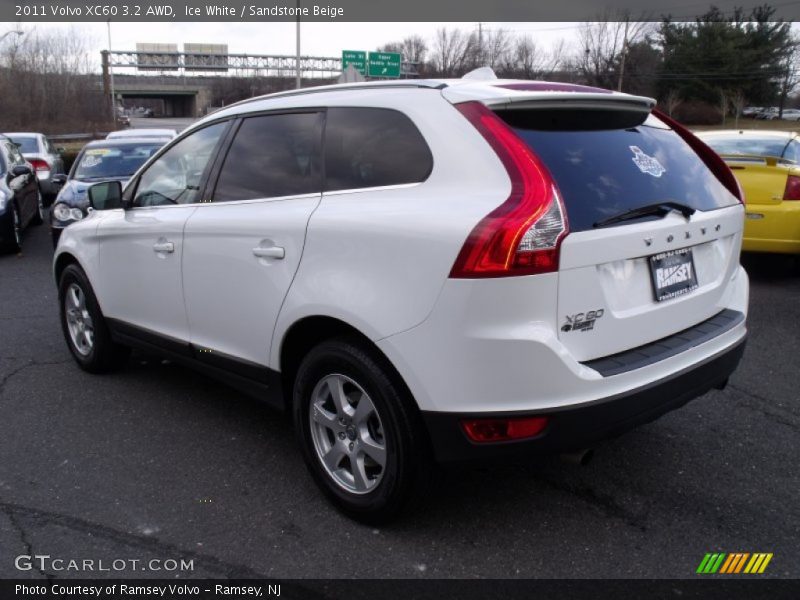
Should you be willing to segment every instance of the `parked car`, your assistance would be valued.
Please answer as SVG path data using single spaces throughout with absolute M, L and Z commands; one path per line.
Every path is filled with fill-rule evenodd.
M 287 92 L 234 104 L 196 123 L 141 168 L 125 187 L 113 181 L 88 188 L 92 214 L 64 230 L 53 261 L 66 343 L 79 366 L 92 373 L 120 368 L 130 347 L 146 347 L 215 376 L 290 412 L 306 464 L 320 489 L 346 514 L 367 521 L 387 520 L 423 490 L 436 465 L 477 459 L 505 461 L 537 453 L 578 451 L 678 407 L 728 380 L 744 350 L 749 283 L 739 261 L 744 209 L 738 184 L 723 161 L 682 126 L 654 111 L 652 99 L 560 83 L 499 80 L 483 79 L 358 83 Z
M 755 118 L 761 120 L 774 120 L 777 116 L 780 110 L 776 107 L 767 107 L 756 113 Z
M 165 141 L 151 138 L 121 138 L 116 140 L 99 140 L 88 143 L 81 151 L 77 157 L 68 176 L 61 176 L 58 180 L 63 185 L 54 204 L 50 217 L 50 229 L 54 247 L 57 243 L 63 229 L 72 223 L 82 219 L 87 215 L 89 205 L 85 190 L 94 183 L 112 180 L 126 182 L 141 165 L 164 145 Z
M 19 252 L 22 248 L 24 231 L 28 226 L 41 224 L 42 200 L 38 182 L 32 165 L 25 160 L 16 143 L 4 135 L 0 135 L 0 252 L 4 253 Z
M 174 139 L 177 135 L 177 131 L 173 129 L 153 128 L 134 128 L 111 132 L 106 137 L 106 139 L 136 138 L 158 138 L 166 140 Z
M 780 119 L 790 121 L 800 121 L 800 109 L 784 109 L 780 118 Z M 774 117 L 774 119 L 779 119 L 777 113 Z
M 755 118 L 757 114 L 763 110 L 763 107 L 756 107 L 751 106 L 747 107 L 744 107 L 742 111 L 742 116 L 751 118 Z
M 62 155 L 63 149 L 56 148 L 46 136 L 40 133 L 24 132 L 4 133 L 18 145 L 23 156 L 34 168 L 43 198 L 45 207 L 49 206 L 59 190 L 58 185 L 53 183 L 52 178 L 53 176 L 65 173 L 64 162 Z
M 743 188 L 746 201 L 746 218 L 744 227 L 743 250 L 757 252 L 800 253 L 800 139 L 796 132 L 755 130 L 731 130 L 704 132 L 698 135 L 728 163 Z

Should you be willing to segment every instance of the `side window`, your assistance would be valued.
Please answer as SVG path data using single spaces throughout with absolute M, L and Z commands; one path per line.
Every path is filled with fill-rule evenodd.
M 395 110 L 376 108 L 329 108 L 327 115 L 325 137 L 325 190 L 330 191 L 423 182 L 432 171 L 433 161 L 431 152 L 419 131 L 407 116 Z
M 221 169 L 213 200 L 217 202 L 286 196 L 321 192 L 320 158 L 321 150 L 322 113 L 293 113 L 257 116 L 244 119 L 231 145 Z
M 228 124 L 224 123 L 217 123 L 193 133 L 172 147 L 157 159 L 140 177 L 133 202 L 133 206 L 154 206 L 195 203 L 200 201 L 200 186 L 205 172 L 215 149 Z

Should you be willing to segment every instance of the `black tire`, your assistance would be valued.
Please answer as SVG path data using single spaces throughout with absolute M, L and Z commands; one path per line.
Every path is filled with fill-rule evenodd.
M 351 518 L 370 524 L 384 523 L 396 516 L 412 502 L 420 501 L 428 489 L 435 469 L 427 435 L 415 402 L 385 358 L 354 336 L 327 340 L 313 348 L 303 360 L 296 374 L 293 390 L 293 417 L 295 429 L 308 469 L 318 486 L 337 508 Z M 386 451 L 385 465 L 380 479 L 371 490 L 359 494 L 344 489 L 324 467 L 315 445 L 309 418 L 314 390 L 327 376 L 343 375 L 362 388 L 368 395 L 380 419 Z
M 11 212 L 6 227 L 7 231 L 3 237 L 7 240 L 0 245 L 0 253 L 17 253 L 22 251 L 22 232 L 21 217 L 15 202 L 11 202 Z
M 41 191 L 41 189 L 37 189 L 37 209 L 35 214 L 31 221 L 31 225 L 37 226 L 42 224 L 44 222 L 46 209 L 44 203 L 44 197 Z
M 129 348 L 116 343 L 112 340 L 108 327 L 87 277 L 81 268 L 75 264 L 70 264 L 64 270 L 59 281 L 59 294 L 60 316 L 63 334 L 69 349 L 79 366 L 84 370 L 91 373 L 105 373 L 119 369 L 125 364 L 130 352 Z M 93 334 L 93 342 L 87 352 L 82 352 L 73 340 L 70 333 L 65 302 L 68 293 L 70 293 L 71 286 L 77 286 L 83 294 L 85 309 L 91 319 Z

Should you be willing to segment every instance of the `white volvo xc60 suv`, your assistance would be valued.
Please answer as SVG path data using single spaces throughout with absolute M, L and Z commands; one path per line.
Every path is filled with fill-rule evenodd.
M 350 84 L 276 94 L 239 103 L 200 120 L 148 161 L 124 188 L 114 181 L 89 188 L 93 211 L 63 232 L 54 259 L 64 337 L 80 367 L 98 373 L 122 366 L 131 346 L 165 354 L 285 409 L 291 416 L 311 474 L 328 497 L 349 515 L 369 522 L 387 519 L 420 493 L 435 464 L 578 450 L 659 416 L 724 383 L 740 361 L 746 336 L 748 277 L 739 264 L 744 212 L 741 190 L 725 164 L 691 133 L 655 110 L 651 99 L 573 85 L 478 78 Z

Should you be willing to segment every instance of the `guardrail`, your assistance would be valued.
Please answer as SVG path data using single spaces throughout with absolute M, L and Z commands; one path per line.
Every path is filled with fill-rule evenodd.
M 76 141 L 100 139 L 105 138 L 108 134 L 108 132 L 94 132 L 92 133 L 81 133 L 67 134 L 47 135 L 47 138 L 53 141 Z

